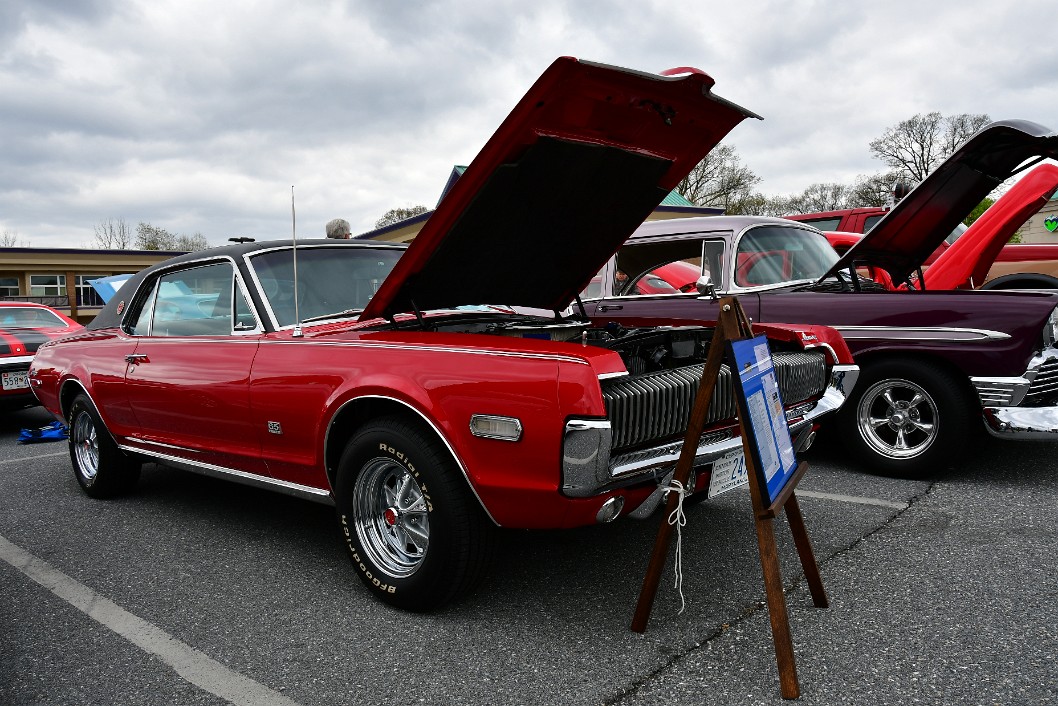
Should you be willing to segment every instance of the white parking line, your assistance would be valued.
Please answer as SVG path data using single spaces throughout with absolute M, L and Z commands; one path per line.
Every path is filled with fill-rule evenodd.
M 22 463 L 29 460 L 41 459 L 46 458 L 62 456 L 67 456 L 68 452 L 66 451 L 41 455 L 22 457 L 9 459 L 0 459 L 0 464 L 11 463 Z
M 872 498 L 825 493 L 821 492 L 797 489 L 795 494 L 800 497 L 806 497 L 869 505 L 899 509 L 906 509 L 910 504 Z
M 277 692 L 232 670 L 153 625 L 128 612 L 104 597 L 0 536 L 0 558 L 54 594 L 107 628 L 115 632 L 145 651 L 166 663 L 188 682 L 237 706 L 299 706 L 296 702 Z

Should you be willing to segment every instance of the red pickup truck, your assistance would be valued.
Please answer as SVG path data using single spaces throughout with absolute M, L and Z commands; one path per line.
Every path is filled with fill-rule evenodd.
M 1051 164 L 1041 164 L 1016 183 L 969 228 L 960 223 L 925 261 L 924 266 L 929 268 L 925 283 L 927 289 L 981 289 L 1058 288 L 1058 244 L 1007 244 L 1010 236 L 1058 190 L 1058 167 Z M 856 235 L 866 233 L 890 211 L 884 208 L 867 207 L 833 211 L 790 215 L 785 218 L 810 224 L 826 232 L 831 243 L 839 253 L 843 253 L 860 238 Z M 928 177 L 916 191 L 930 186 Z

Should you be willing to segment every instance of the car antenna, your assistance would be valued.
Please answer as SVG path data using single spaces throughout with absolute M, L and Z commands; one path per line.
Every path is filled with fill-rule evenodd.
M 296 216 L 294 202 L 294 187 L 292 184 L 291 191 L 292 231 L 293 270 L 293 298 L 295 318 L 295 324 L 292 333 L 292 337 L 302 337 L 303 335 L 299 310 L 298 287 L 297 251 L 296 228 Z

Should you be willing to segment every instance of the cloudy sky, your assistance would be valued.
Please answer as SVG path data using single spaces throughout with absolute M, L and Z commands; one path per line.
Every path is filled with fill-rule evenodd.
M 295 188 L 299 237 L 321 237 L 326 220 L 344 216 L 357 232 L 367 231 L 389 208 L 435 204 L 453 164 L 467 164 L 529 85 L 557 56 L 566 55 L 650 71 L 691 64 L 714 76 L 715 92 L 764 116 L 764 122 L 745 121 L 726 139 L 761 178 L 760 190 L 769 194 L 795 194 L 814 182 L 849 181 L 884 167 L 868 153 L 868 143 L 887 127 L 920 112 L 987 113 L 994 119 L 1025 118 L 1058 129 L 1058 18 L 1053 1 L 985 2 L 743 0 L 739 2 L 491 0 L 280 2 L 272 0 L 0 0 L 0 233 L 16 234 L 21 244 L 39 247 L 92 247 L 94 227 L 108 218 L 150 223 L 177 233 L 200 233 L 216 245 L 233 236 L 288 237 L 291 187 Z

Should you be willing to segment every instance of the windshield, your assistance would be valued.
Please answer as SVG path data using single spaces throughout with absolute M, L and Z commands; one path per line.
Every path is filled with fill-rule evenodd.
M 804 229 L 781 226 L 763 226 L 747 230 L 739 241 L 736 249 L 734 283 L 740 287 L 753 287 L 803 281 L 813 281 L 822 277 L 840 257 L 822 234 Z
M 15 328 L 62 328 L 68 326 L 67 322 L 49 310 L 35 307 L 2 307 L 0 311 L 0 326 Z
M 298 276 L 297 289 L 297 314 L 302 321 L 346 313 L 350 316 L 364 309 L 403 253 L 403 249 L 340 247 L 299 247 L 297 253 Z M 251 258 L 251 264 L 264 295 L 279 327 L 294 325 L 296 321 L 294 295 L 293 256 L 291 248 L 260 253 Z

